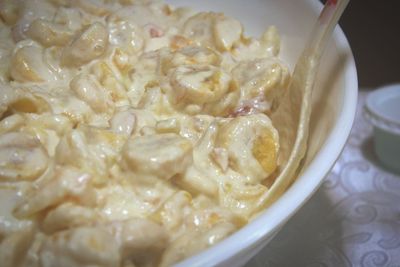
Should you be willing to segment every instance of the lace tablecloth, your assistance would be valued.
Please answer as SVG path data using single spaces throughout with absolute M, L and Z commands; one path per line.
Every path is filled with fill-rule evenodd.
M 348 142 L 341 156 L 321 187 L 305 206 L 287 223 L 274 239 L 254 258 L 245 267 L 261 267 L 269 266 L 273 267 L 294 266 L 320 267 L 355 266 L 370 267 L 374 266 L 385 267 L 400 267 L 400 176 L 389 172 L 381 167 L 374 154 L 372 143 L 372 126 L 362 117 L 362 110 L 365 100 L 366 92 L 360 92 L 356 120 Z

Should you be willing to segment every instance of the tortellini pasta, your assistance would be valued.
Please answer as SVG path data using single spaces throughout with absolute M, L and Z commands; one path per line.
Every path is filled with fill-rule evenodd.
M 154 134 L 136 137 L 128 141 L 123 149 L 122 153 L 127 168 L 135 172 L 139 176 L 155 176 L 164 179 L 168 179 L 175 175 L 182 173 L 191 162 L 191 158 L 190 154 L 192 149 L 192 144 L 186 139 L 176 134 L 170 133 L 163 134 Z
M 21 180 L 30 180 L 35 179 L 46 170 L 48 163 L 48 155 L 38 140 L 33 137 L 23 133 L 13 132 L 0 135 L 0 179 L 16 181 Z
M 98 22 L 96 22 L 86 28 L 82 33 L 78 33 L 72 42 L 64 50 L 62 56 L 62 62 L 65 66 L 72 67 L 70 66 L 78 67 L 93 60 L 94 59 L 101 56 L 106 51 L 108 44 L 108 32 L 104 25 Z
M 200 43 L 201 45 L 214 47 L 221 51 L 230 50 L 234 45 L 240 41 L 242 33 L 242 27 L 239 21 L 230 18 L 226 18 L 223 14 L 219 14 L 210 12 L 204 12 L 193 16 L 187 20 L 184 26 L 184 34 L 189 37 Z
M 45 47 L 54 46 L 62 46 L 69 41 L 73 34 L 67 29 L 61 25 L 42 19 L 35 19 L 30 25 L 27 31 L 27 35 L 34 40 L 40 43 Z
M 12 267 L 73 266 L 136 267 L 169 266 L 215 244 L 239 229 L 254 217 L 261 208 L 259 199 L 274 182 L 275 172 L 279 167 L 279 135 L 268 116 L 276 107 L 290 80 L 288 68 L 277 58 L 280 45 L 276 28 L 272 27 L 258 39 L 244 36 L 242 23 L 221 13 L 209 12 L 196 13 L 186 8 L 176 8 L 156 0 L 5 0 L 0 3 L 0 136 L 0 261 L 2 266 Z
M 10 73 L 12 78 L 16 81 L 21 82 L 38 82 L 53 81 L 57 79 L 57 74 L 53 72 L 48 64 L 44 61 L 43 54 L 43 48 L 36 46 L 32 45 L 28 45 L 20 48 L 16 50 L 12 58 L 11 63 Z

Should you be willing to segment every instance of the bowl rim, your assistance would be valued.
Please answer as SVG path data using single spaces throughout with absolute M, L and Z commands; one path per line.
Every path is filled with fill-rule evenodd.
M 226 262 L 240 251 L 248 249 L 260 242 L 268 238 L 268 234 L 272 233 L 281 227 L 303 206 L 319 187 L 341 153 L 348 139 L 354 120 L 356 114 L 358 90 L 358 81 L 356 67 L 354 57 L 351 48 L 345 35 L 339 25 L 334 29 L 333 38 L 336 45 L 348 52 L 348 58 L 343 69 L 345 70 L 344 77 L 345 90 L 342 96 L 343 100 L 343 105 L 338 115 L 335 125 L 322 146 L 321 150 L 318 151 L 308 167 L 300 176 L 298 180 L 301 178 L 301 183 L 293 183 L 287 191 L 276 201 L 256 218 L 247 225 L 218 243 L 178 263 L 174 266 L 179 267 L 192 266 L 190 267 L 214 266 Z M 319 1 L 313 0 L 305 0 L 317 15 L 323 6 Z M 285 210 L 281 209 L 282 206 L 288 207 Z
M 391 98 L 395 97 L 400 99 L 400 83 L 393 83 L 383 86 L 379 87 L 375 90 L 369 93 L 368 93 L 365 104 L 364 109 L 364 114 L 365 116 L 373 126 L 385 131 L 395 134 L 400 135 L 400 118 L 393 117 L 387 115 L 387 113 L 382 111 L 381 107 L 383 106 L 385 101 Z

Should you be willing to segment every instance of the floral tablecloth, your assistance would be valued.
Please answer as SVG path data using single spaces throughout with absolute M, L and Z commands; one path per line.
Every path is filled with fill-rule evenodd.
M 341 156 L 321 187 L 305 206 L 287 223 L 274 239 L 255 257 L 245 267 L 260 267 L 271 266 L 275 267 L 292 266 L 322 267 L 355 266 L 370 267 L 374 266 L 391 267 L 400 267 L 400 176 L 385 170 L 379 163 L 374 154 L 372 139 L 372 126 L 362 117 L 362 110 L 365 102 L 366 92 L 360 92 L 356 120 L 346 146 Z

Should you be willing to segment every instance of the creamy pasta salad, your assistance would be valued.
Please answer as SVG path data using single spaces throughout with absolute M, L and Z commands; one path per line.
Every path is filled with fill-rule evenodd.
M 279 135 L 268 117 L 291 79 L 287 67 L 278 59 L 279 37 L 275 28 L 271 27 L 258 39 L 245 37 L 241 23 L 220 13 L 206 12 L 196 13 L 185 8 L 175 8 L 158 1 L 133 0 L 0 0 L 0 262 L 3 267 L 44 267 L 98 266 L 111 267 L 168 266 L 218 242 L 244 225 L 262 208 L 259 199 L 272 185 L 279 162 Z

